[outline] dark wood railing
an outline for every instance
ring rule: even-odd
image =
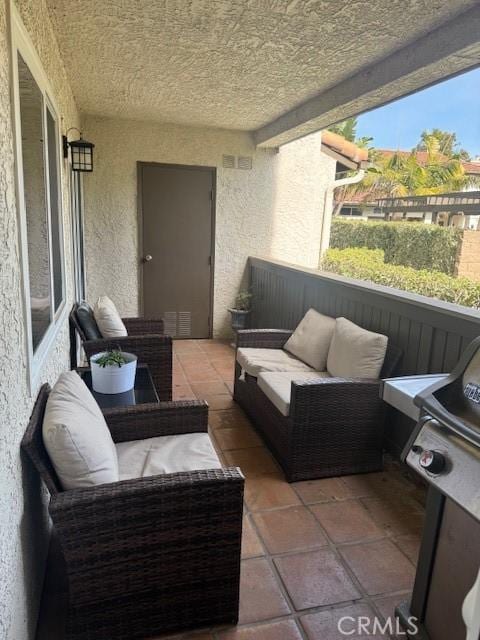
[[[251,324],[252,328],[294,328],[308,309],[312,307],[322,313],[335,317],[343,316],[363,327],[387,335],[391,341],[402,349],[403,356],[398,375],[445,372],[451,370],[470,341],[480,334],[480,311],[369,283],[276,261],[250,257],[249,261],[250,281],[253,297]],[[396,454],[403,445],[412,427],[396,415],[392,420],[391,430],[387,430],[386,445]]]

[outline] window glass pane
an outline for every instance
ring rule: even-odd
[[[48,161],[50,200],[51,234],[52,252],[53,274],[54,304],[55,312],[60,307],[63,297],[62,251],[62,227],[60,218],[59,201],[58,149],[56,131],[56,122],[47,106],[46,115],[47,113]]]
[[[51,292],[49,254],[48,225],[46,202],[43,139],[43,96],[31,73],[20,55],[18,61],[19,89],[24,191],[27,234],[31,315],[32,323],[33,351],[37,348],[51,321]]]

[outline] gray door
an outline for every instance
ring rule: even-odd
[[[210,323],[212,300],[213,238],[213,219],[215,172],[213,168],[140,163],[139,168],[143,245],[142,267],[143,273],[143,304],[145,317],[162,317],[165,322],[165,333],[177,338],[208,338],[211,334]]]

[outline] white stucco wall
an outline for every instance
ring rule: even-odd
[[[271,256],[312,268],[318,268],[321,236],[327,186],[332,184],[335,178],[336,161],[321,152],[321,133],[314,134],[280,147],[276,160],[275,201],[274,209],[275,213],[272,233]],[[326,204],[331,206],[331,197]]]
[[[323,185],[327,179],[333,179],[334,163],[320,152],[320,134],[315,134],[278,150],[262,149],[256,150],[248,133],[214,129],[191,128],[174,125],[86,116],[82,124],[85,137],[95,143],[95,171],[84,179],[85,199],[86,261],[88,299],[94,302],[98,296],[106,293],[112,297],[123,315],[136,314],[139,310],[138,280],[137,161],[213,166],[217,167],[216,240],[214,300],[214,336],[227,335],[229,322],[227,307],[231,306],[245,276],[246,260],[249,255],[279,258],[313,268],[318,265],[319,240],[323,207]],[[253,156],[253,170],[226,169],[222,167],[222,154]]]
[[[44,565],[48,536],[48,523],[45,494],[36,475],[20,456],[20,443],[36,396],[37,388],[30,394],[27,384],[25,342],[19,257],[18,223],[16,205],[12,123],[10,109],[10,84],[6,2],[0,3],[0,350],[1,373],[0,380],[0,638],[7,640],[33,640],[44,572]],[[50,81],[65,125],[74,126],[78,123],[78,116],[43,0],[32,2],[18,0],[18,7]],[[47,359],[41,381],[53,383],[61,370],[68,368],[68,328],[65,322]],[[72,292],[68,181],[64,173],[63,186],[65,242],[68,304],[71,304]]]

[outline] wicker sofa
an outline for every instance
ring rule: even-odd
[[[95,354],[118,346],[124,351],[135,353],[138,357],[138,361],[148,365],[160,400],[167,401],[172,400],[172,342],[171,337],[163,335],[164,326],[163,320],[157,319],[131,318],[122,318],[128,333],[127,337],[118,337],[114,339],[102,339],[92,314],[93,331],[97,331],[99,337],[92,337],[93,332],[87,335],[83,322],[78,313],[80,305],[87,310],[91,310],[86,303],[79,304],[75,303],[70,313],[71,343],[71,367],[76,368],[76,345],[75,332],[77,332],[88,360]]]
[[[29,424],[22,441],[22,448],[33,463],[50,492],[49,510],[65,562],[68,586],[68,600],[65,637],[69,640],[133,640],[191,627],[237,622],[238,615],[240,556],[242,525],[243,476],[236,467],[165,474],[63,491],[43,443],[42,424],[50,389],[46,384],[40,390]],[[189,401],[110,410],[103,412],[115,443],[166,435],[207,432],[208,408],[205,402]]]
[[[281,466],[289,482],[381,470],[383,462],[383,430],[385,414],[385,404],[379,397],[380,379],[347,379],[330,377],[299,372],[290,383],[290,408],[280,410],[260,388],[256,377],[245,372],[236,360],[234,390],[234,398],[250,418]],[[240,330],[237,335],[237,348],[282,349],[293,332],[273,329]],[[401,351],[389,343],[380,376],[387,377],[393,373],[401,357]]]

